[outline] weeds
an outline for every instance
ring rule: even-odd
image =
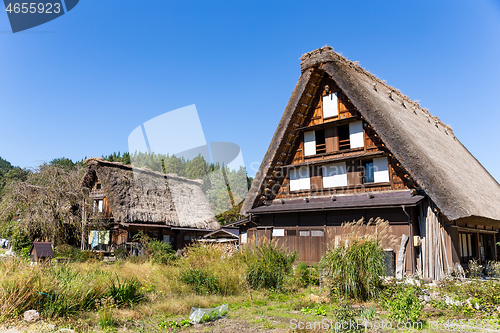
[[[422,315],[423,305],[418,298],[418,294],[421,290],[417,287],[412,285],[398,284],[394,284],[386,287],[381,298],[381,306],[389,311],[389,318],[390,318],[399,322],[405,322],[409,321],[414,322],[418,321]]]
[[[108,298],[103,298],[99,300],[95,299],[95,306],[98,311],[98,322],[101,329],[105,329],[116,326],[116,322],[112,314],[112,309],[116,306],[113,297],[106,297]]]
[[[108,295],[117,302],[117,305],[121,305],[125,304],[132,307],[134,304],[138,303],[144,299],[144,296],[141,292],[141,284],[136,278],[132,278],[128,281],[120,283],[118,275],[116,275],[116,284],[113,280],[112,284],[108,290]]]
[[[484,267],[478,263],[478,261],[474,259],[469,261],[468,270],[468,276],[471,278],[477,279],[481,277],[483,270]]]
[[[218,279],[205,268],[203,269],[193,268],[189,268],[181,273],[180,280],[185,283],[193,287],[194,291],[199,294],[218,293],[221,291]]]
[[[278,288],[283,285],[284,278],[290,275],[292,271],[292,264],[298,257],[296,252],[288,253],[284,250],[273,243],[269,243],[258,246],[252,255],[248,258],[248,265],[247,280],[253,288]]]

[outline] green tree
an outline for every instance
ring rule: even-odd
[[[208,173],[208,168],[209,170],[208,164],[205,160],[201,155],[196,156],[193,160],[186,162],[186,177],[190,179],[204,179]]]
[[[114,153],[107,156],[102,156],[102,158],[108,161],[113,162],[120,162],[126,165],[130,165],[131,164],[131,160],[130,155],[128,152],[123,153],[123,156],[119,151],[118,153],[114,152]]]
[[[57,244],[65,243],[70,234],[77,236],[81,234],[81,220],[82,206],[87,195],[82,187],[81,182],[85,169],[78,164],[71,168],[57,165],[45,164],[28,174],[25,181],[19,182],[9,186],[0,204],[0,221],[11,221],[15,216],[19,218],[19,226],[32,240],[36,237],[49,240]],[[91,210],[90,206],[85,209]]]

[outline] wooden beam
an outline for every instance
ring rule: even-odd
[[[407,235],[403,234],[401,239],[401,243],[398,255],[398,258],[396,268],[396,278],[399,279],[403,279],[404,259],[405,261],[406,251],[406,246],[408,242],[409,238]]]

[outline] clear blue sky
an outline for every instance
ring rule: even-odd
[[[71,12],[53,21],[22,33],[11,34],[6,12],[0,13],[0,156],[19,166],[28,167],[62,156],[75,160],[127,150],[128,135],[145,121],[169,111],[195,103],[208,141],[230,141],[241,146],[249,174],[255,174],[251,167],[260,164],[300,73],[299,58],[302,54],[327,44],[417,101],[454,129],[455,134],[496,179],[500,179],[500,157],[497,146],[500,133],[500,5],[499,0],[465,1],[214,1],[121,0],[82,0]]]

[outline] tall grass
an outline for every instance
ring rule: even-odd
[[[381,244],[382,241],[389,242],[391,237],[388,231],[388,222],[380,219],[375,220],[375,226],[372,220],[365,224],[363,220],[360,220],[342,225],[343,233],[341,240],[327,251],[322,258],[321,263],[327,270],[327,278],[331,288],[332,293],[347,298],[352,298],[364,300],[378,295],[382,285],[381,276],[385,275],[385,253]],[[372,233],[367,233],[370,227],[376,230]]]
[[[95,300],[111,296],[120,304],[129,304],[140,300],[139,281],[126,277],[122,278],[122,282],[115,283],[113,272],[103,269],[100,263],[72,264],[40,264],[32,266],[24,260],[15,260],[0,261],[0,317],[1,321],[17,316],[30,309],[39,309],[44,318],[65,317],[74,315],[81,311],[87,311],[95,308]]]
[[[225,295],[233,295],[239,292],[241,288],[246,266],[239,256],[228,255],[226,247],[222,244],[196,244],[188,248],[185,258],[176,264],[180,267],[179,278],[180,281],[190,286],[192,290],[198,293],[217,293]]]
[[[289,253],[272,242],[257,246],[256,249],[247,256],[248,271],[246,277],[249,284],[255,288],[278,288],[283,285],[285,278],[291,274],[294,261],[297,260],[298,256],[296,252]]]

